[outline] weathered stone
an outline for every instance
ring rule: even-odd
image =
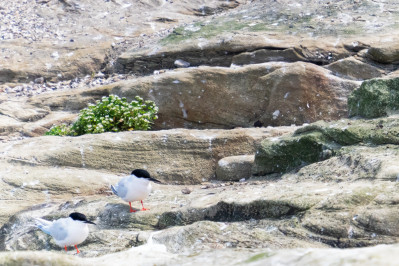
[[[219,160],[216,169],[216,180],[225,181],[237,181],[251,177],[252,173],[251,172],[254,160],[254,155],[240,155],[238,156],[232,156],[223,158]]]
[[[339,60],[326,66],[326,68],[332,71],[337,76],[355,80],[363,80],[381,77],[383,74],[382,70],[369,64],[360,61],[352,57]]]
[[[176,59],[174,63],[176,67],[183,67],[185,68],[190,66],[190,63],[180,59]]]
[[[329,71],[311,64],[305,63],[292,63],[276,70],[260,78],[260,82],[254,87],[259,90],[267,87],[266,96],[268,104],[259,120],[266,125],[279,125],[300,124],[312,122],[322,119],[325,120],[332,120],[339,119],[346,116],[347,110],[346,99],[350,92],[357,87],[356,83],[341,79],[331,75]],[[330,103],[334,103],[333,108]]]
[[[318,131],[314,133],[304,134],[297,137],[290,137],[272,140],[263,141],[256,154],[254,167],[252,171],[254,175],[262,175],[274,173],[286,172],[301,166],[327,159],[335,153],[334,148],[329,145],[324,135]]]
[[[221,249],[215,248],[211,250],[193,255],[177,255],[167,251],[164,245],[154,244],[137,247],[126,251],[94,258],[83,258],[51,252],[34,252],[30,251],[18,252],[2,252],[0,256],[0,261],[2,265],[32,264],[41,266],[48,265],[49,261],[58,265],[75,265],[80,266],[93,264],[101,266],[113,264],[124,265],[128,265],[127,260],[133,260],[142,265],[149,265],[155,263],[158,265],[170,265],[183,264],[189,260],[191,265],[217,265],[221,264],[228,265],[243,263],[254,266],[285,265],[295,264],[301,266],[321,264],[341,264],[345,263],[357,266],[360,266],[372,263],[374,265],[394,265],[398,258],[397,254],[399,249],[398,245],[380,245],[375,247],[346,249],[304,248],[273,250],[269,248],[245,249]]]
[[[368,143],[376,145],[382,145],[391,144],[398,145],[399,141],[397,134],[399,131],[399,125],[396,117],[391,117],[381,120],[342,120],[330,123],[318,122],[298,129],[293,136],[264,140],[256,153],[254,166],[252,172],[256,175],[263,175],[271,173],[286,172],[301,166],[327,159],[339,152],[342,146],[355,145],[362,143]]]
[[[42,165],[69,167],[82,167],[86,169],[99,169],[111,171],[115,173],[129,173],[136,168],[148,169],[155,178],[159,178],[165,182],[180,183],[198,183],[204,180],[214,179],[217,161],[221,158],[246,153],[254,153],[256,145],[264,138],[277,136],[294,131],[292,126],[278,129],[270,128],[235,129],[230,131],[210,130],[193,130],[178,129],[166,131],[140,131],[86,135],[79,137],[60,137],[48,136],[0,145],[1,149],[8,151],[2,157],[6,160],[36,166]]]
[[[263,49],[257,50],[253,52],[248,52],[242,53],[237,55],[232,58],[232,64],[237,65],[256,64],[275,61],[287,62],[308,61],[301,53],[300,49],[288,48],[290,49],[278,50],[269,50]]]
[[[358,86],[358,82],[341,79],[332,75],[326,70],[313,64],[301,63],[269,63],[233,68],[216,68],[206,67],[183,69],[167,72],[151,77],[145,77],[90,89],[56,92],[49,94],[42,94],[29,100],[25,103],[21,100],[20,104],[28,109],[32,106],[49,109],[53,111],[68,111],[74,114],[105,95],[114,94],[131,99],[138,95],[144,98],[153,100],[159,108],[159,119],[154,121],[154,129],[185,128],[217,128],[252,127],[258,121],[265,126],[271,125],[276,126],[307,123],[323,119],[337,119],[347,115],[346,97],[354,88]]]
[[[342,250],[325,248],[330,247],[344,248],[397,243],[399,236],[397,225],[398,136],[399,128],[396,117],[367,120],[341,120],[330,123],[321,121],[301,128],[291,137],[286,137],[294,128],[272,128],[221,130],[181,130],[111,133],[73,138],[50,137],[26,138],[43,134],[52,124],[69,123],[75,119],[79,110],[103,96],[113,93],[132,98],[137,95],[153,100],[161,107],[161,114],[153,129],[168,129],[178,127],[205,129],[299,124],[321,120],[341,119],[347,112],[346,96],[365,79],[380,75],[397,76],[397,3],[393,0],[385,0],[383,6],[377,1],[317,1],[266,0],[262,1],[140,1],[131,6],[118,1],[71,0],[63,1],[18,1],[2,0],[1,5],[2,24],[0,28],[1,48],[0,83],[21,82],[26,84],[6,84],[0,86],[0,136],[5,143],[0,144],[0,250],[0,261],[1,265],[33,264],[38,265],[130,265],[132,261],[140,265],[231,265],[238,264],[261,265],[365,264],[388,265],[398,260],[396,245]],[[217,161],[227,156],[255,153],[255,147],[265,138],[272,142],[266,144],[271,161],[264,164],[279,173],[247,179],[243,182],[210,182],[190,186],[191,193],[181,193],[184,187],[175,185],[176,179],[193,184],[214,179]],[[53,219],[67,216],[71,211],[80,211],[96,222],[77,257],[71,248],[67,254],[48,236],[34,227],[33,217]],[[169,185],[154,184],[153,191],[144,203],[150,211],[129,213],[129,205],[110,193],[109,185],[120,179],[115,174],[129,174],[133,167],[145,167]],[[177,58],[191,63],[192,68],[171,71]],[[396,106],[384,97],[386,115],[396,111]],[[275,163],[285,164],[286,175]],[[133,74],[152,74],[146,77],[130,76]],[[133,202],[133,208],[139,210],[140,202]],[[88,89],[101,83],[110,85]],[[74,79],[56,84],[61,79]],[[254,64],[239,67],[235,64]],[[18,250],[37,250],[23,253]],[[197,17],[213,15],[204,19]]]
[[[193,21],[198,15],[198,10],[205,6],[218,13],[226,9],[236,8],[241,5],[244,1],[233,1],[227,6],[223,3],[212,1],[192,1],[185,3],[163,3],[155,1],[143,1],[138,3],[125,5],[115,1],[106,1],[100,5],[92,0],[82,0],[79,4],[66,1],[21,2],[16,5],[12,2],[3,2],[2,7],[7,14],[3,18],[3,23],[7,26],[0,29],[2,40],[0,47],[6,56],[2,61],[2,67],[0,71],[0,83],[33,81],[38,78],[43,77],[46,81],[72,79],[78,76],[91,75],[104,68],[111,72],[113,67],[113,58],[119,52],[127,48],[140,47],[145,43],[152,43],[159,38],[168,34],[170,28],[178,24]]]
[[[350,146],[342,147],[339,151],[338,155],[327,160],[316,163],[311,167],[304,167],[299,170],[297,178],[302,180],[307,179],[314,180],[340,182],[362,180],[374,180],[379,179],[393,182],[398,180],[399,168],[395,162],[398,158],[398,148],[394,145],[383,145],[376,147],[357,146],[352,145]]]
[[[399,62],[399,47],[397,43],[392,43],[390,44],[377,47],[373,47],[369,48],[367,53],[367,57],[379,63],[386,64],[396,63]]]
[[[399,78],[393,78],[389,79],[375,79],[363,82],[361,86],[352,93],[348,98],[349,117],[358,116],[366,118],[373,118],[386,116],[392,114],[397,113],[399,109]]]
[[[175,60],[180,59],[189,62],[191,66],[199,66],[203,65],[228,67],[232,65],[236,65],[255,64],[269,62],[296,62],[301,61],[314,63],[318,65],[327,64],[340,59],[353,55],[353,53],[344,48],[343,45],[337,45],[334,40],[327,39],[324,41],[309,39],[303,39],[300,47],[297,40],[287,36],[282,39],[271,34],[268,38],[259,38],[241,33],[233,36],[229,35],[218,35],[211,37],[204,42],[203,39],[190,39],[190,42],[181,42],[174,39],[172,34],[165,38],[156,48],[150,47],[138,50],[136,49],[125,52],[120,55],[117,60],[116,68],[118,72],[127,73],[133,73],[141,75],[146,75],[162,69],[170,69],[175,68]],[[189,33],[179,33],[178,35],[189,36]]]

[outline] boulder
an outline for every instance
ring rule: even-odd
[[[320,121],[298,129],[292,136],[286,136],[279,138],[275,138],[264,140],[261,144],[256,153],[254,165],[252,172],[255,175],[263,175],[271,173],[275,173],[286,172],[308,164],[325,160],[339,153],[344,153],[348,151],[342,147],[353,145],[358,145],[365,143],[372,145],[386,145],[388,144],[399,145],[399,139],[396,134],[398,130],[399,125],[396,117],[390,117],[380,120],[341,120],[334,122],[328,123]]]
[[[264,125],[279,126],[312,122],[322,119],[336,119],[346,116],[346,98],[352,90],[358,86],[357,82],[345,80],[333,76],[323,68],[306,63],[266,63],[237,68],[214,68],[204,67],[161,74],[154,79],[147,79],[140,82],[124,83],[114,89],[114,93],[130,98],[138,94],[145,98],[153,99],[160,108],[159,118],[155,123],[155,127],[170,128],[180,127],[191,128],[228,128],[236,126],[250,127],[258,120]]]
[[[358,60],[352,57],[342,59],[332,63],[326,66],[324,66],[335,74],[335,75],[349,79],[356,80],[364,80],[381,77],[384,73],[383,70],[371,65]]]
[[[50,120],[56,122],[54,112],[64,112],[60,117],[58,124],[73,120],[79,111],[104,96],[114,94],[132,101],[137,94],[145,99],[153,100],[159,108],[159,119],[154,121],[153,129],[188,128],[207,129],[211,128],[230,129],[236,127],[251,127],[259,123],[265,126],[289,126],[293,124],[299,125],[323,119],[327,120],[338,119],[347,115],[347,104],[345,99],[354,88],[358,87],[358,82],[338,78],[323,68],[309,63],[283,63],[274,62],[233,68],[205,67],[180,69],[149,77],[144,77],[133,80],[120,81],[111,85],[101,86],[89,89],[78,89],[71,91],[62,91],[42,94],[31,98],[21,98],[14,104],[19,104],[21,108],[32,114],[26,117],[36,117],[30,120],[17,114],[12,106],[5,105],[2,109],[16,119],[29,123],[31,128],[38,127],[38,132],[43,132],[42,127],[51,128]],[[69,112],[71,115],[67,120],[65,112]]]
[[[338,78],[334,76],[328,71],[313,64],[303,63],[296,63],[288,64],[260,78],[259,82],[255,88],[260,89],[266,88],[266,95],[268,103],[265,107],[260,119],[263,124],[270,125],[280,125],[299,124],[314,122],[321,119],[326,120],[336,120],[347,116],[347,104],[345,99],[358,85],[358,83]]]
[[[349,117],[358,116],[365,118],[373,118],[382,117],[397,113],[399,109],[399,78],[393,78],[368,80],[363,82],[360,87],[351,93],[348,100]]]
[[[399,61],[399,45],[395,42],[391,42],[393,43],[387,43],[382,45],[369,48],[367,52],[366,56],[374,61],[379,63],[386,64],[398,63]]]
[[[223,158],[219,160],[216,169],[216,180],[225,181],[235,181],[244,180],[252,176],[251,171],[253,165],[254,159],[254,155],[241,155],[237,156],[232,156]]]

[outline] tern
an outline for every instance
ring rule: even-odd
[[[141,169],[136,169],[132,171],[130,176],[123,177],[116,186],[111,185],[112,192],[125,201],[129,202],[130,208],[130,212],[136,212],[136,210],[133,210],[131,204],[132,201],[141,201],[142,207],[142,212],[149,209],[144,208],[143,201],[149,194],[152,188],[150,181],[157,183],[161,183],[160,181],[151,177],[149,173],[145,170]]]
[[[79,254],[80,252],[77,247],[77,245],[83,242],[87,237],[89,233],[88,224],[96,224],[87,220],[85,215],[79,212],[75,212],[70,214],[68,218],[62,218],[52,221],[45,220],[40,218],[36,218],[37,227],[47,234],[51,235],[54,239],[57,245],[65,248],[65,251],[67,251],[67,246],[74,246]]]

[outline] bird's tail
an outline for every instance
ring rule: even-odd
[[[49,229],[48,229],[51,224],[52,223],[48,221],[40,218],[35,218],[36,224],[37,227],[47,234],[51,235],[50,234]]]
[[[118,195],[117,191],[113,185],[111,185],[111,189],[115,195]]]

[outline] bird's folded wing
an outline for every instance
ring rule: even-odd
[[[111,184],[111,189],[115,195],[118,195],[117,188],[116,188],[112,185]]]
[[[60,219],[53,223],[53,224],[50,230],[51,231],[51,235],[55,238],[54,239],[59,241],[63,240],[67,237],[68,233],[67,229],[68,227],[68,220],[62,219]]]
[[[49,230],[50,226],[51,226],[52,222],[39,218],[35,218],[36,226],[40,229],[47,234],[51,234]]]

